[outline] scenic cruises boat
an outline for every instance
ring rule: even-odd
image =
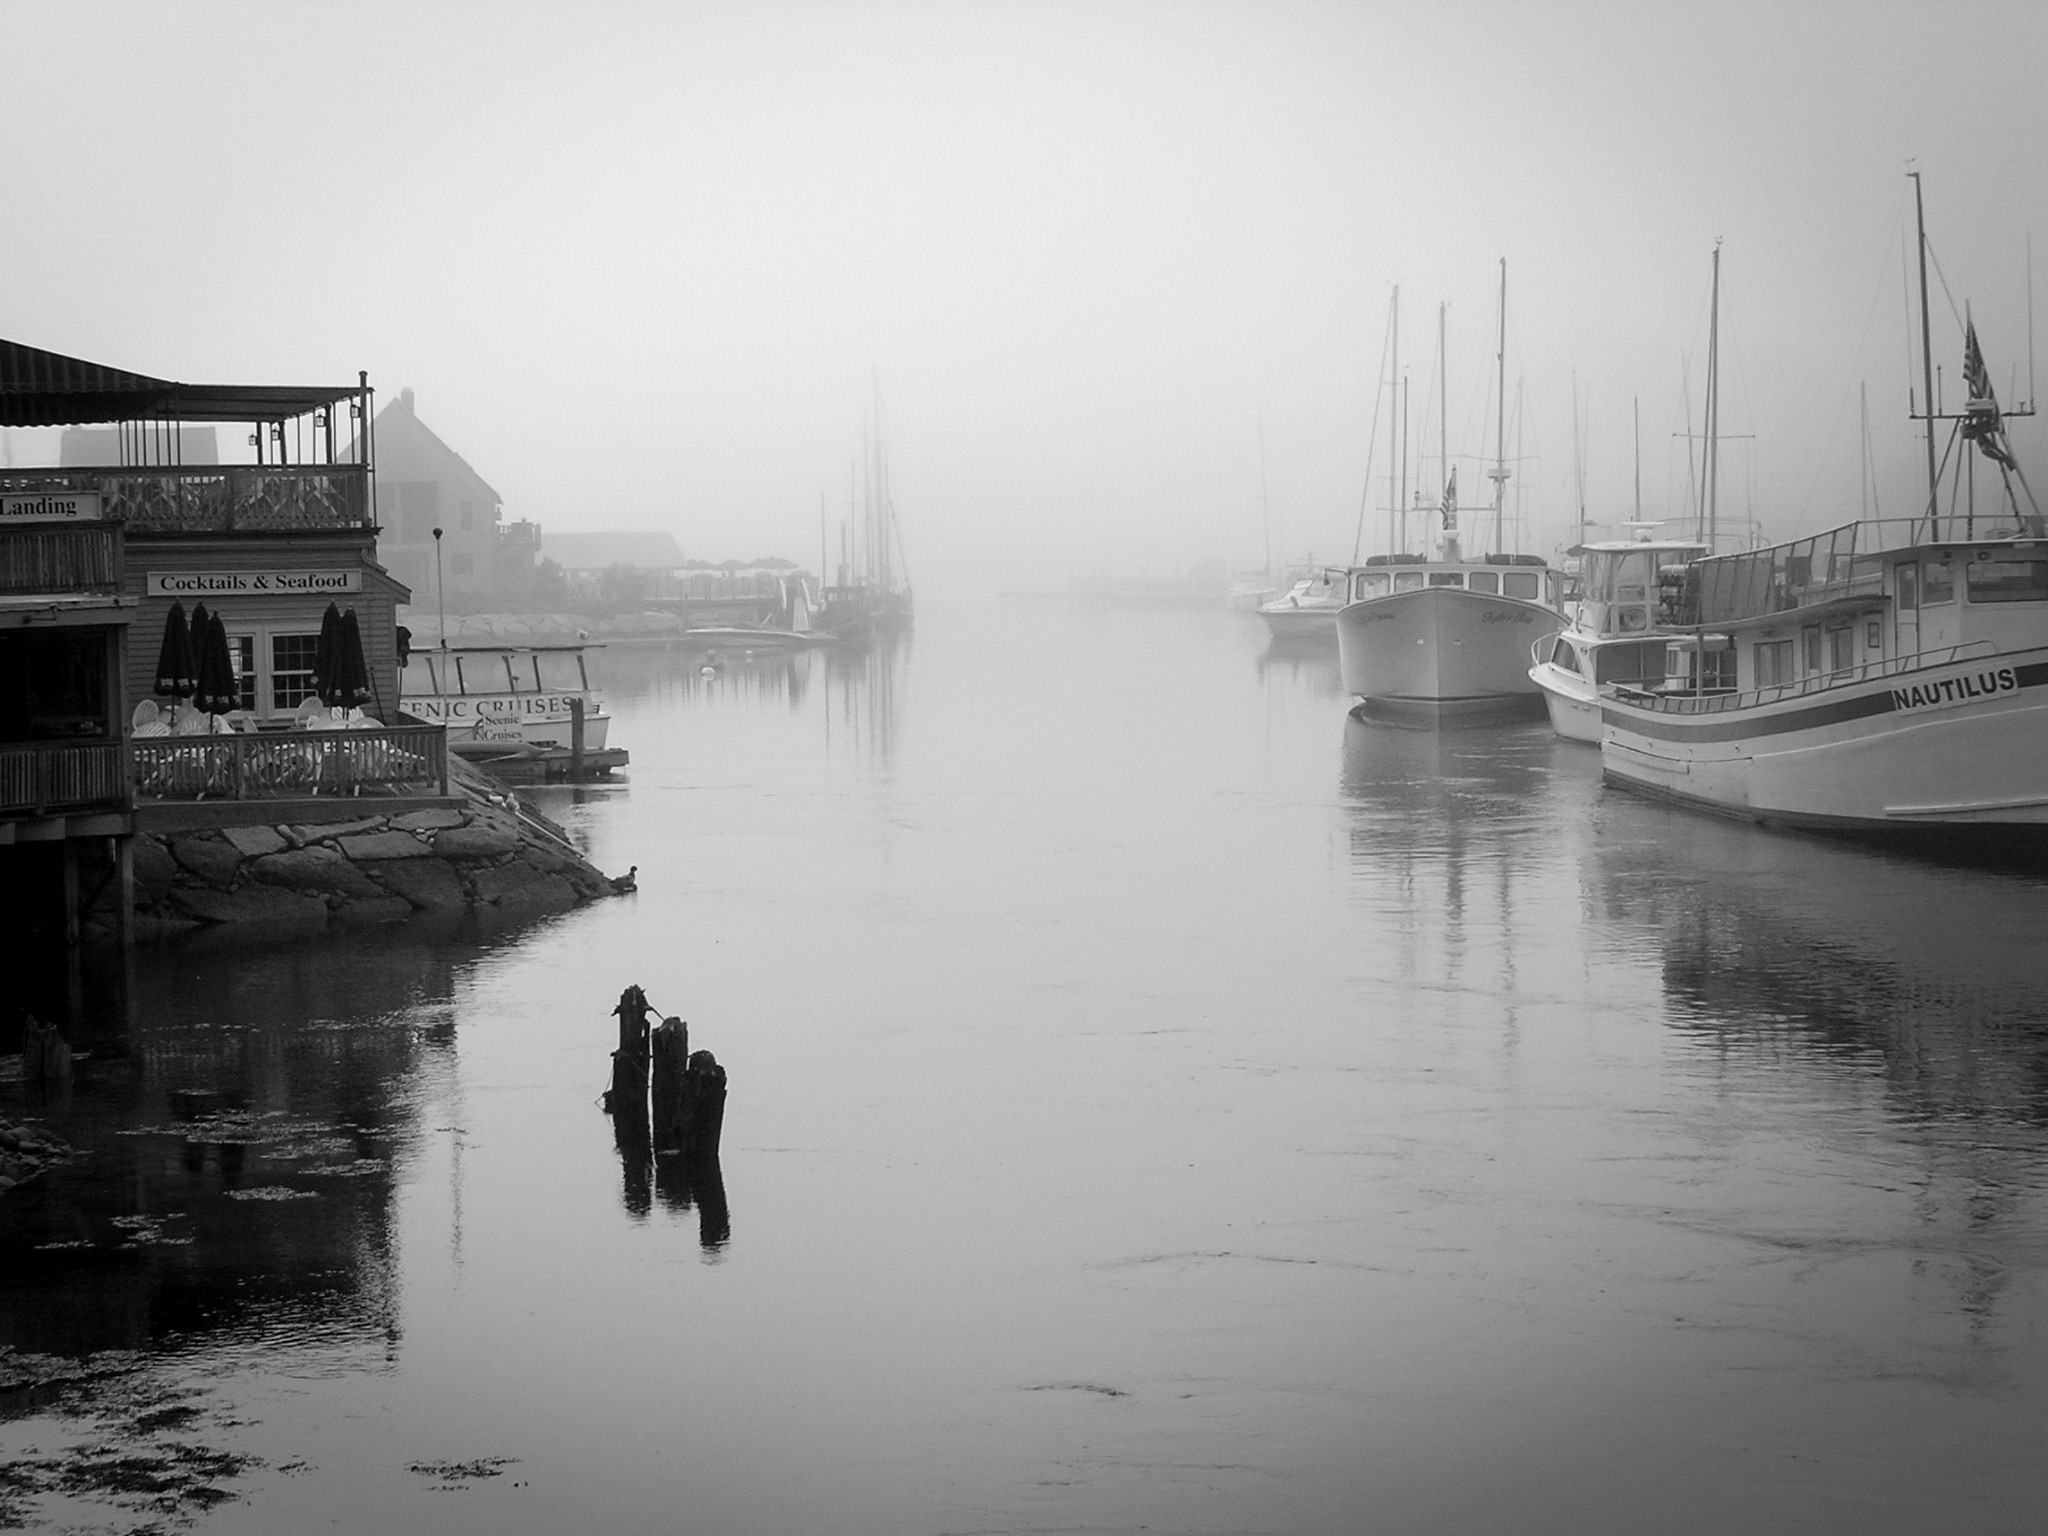
[[[1335,617],[1346,601],[1345,573],[1341,570],[1325,569],[1295,581],[1283,596],[1261,606],[1257,609],[1275,642],[1318,642],[1335,640]]]
[[[1670,642],[1673,676],[1650,690],[1618,688],[1603,700],[1603,777],[1616,787],[1763,823],[1896,834],[1989,834],[1999,842],[2048,840],[2048,528],[2015,462],[1974,329],[1965,312],[1962,412],[1942,413],[1934,386],[1922,279],[1922,396],[1913,418],[1927,425],[1928,492],[1921,514],[1909,520],[1868,519],[1804,540],[1697,561],[1688,575],[1682,637]],[[1970,442],[1998,469],[1999,505],[1988,513],[1976,509],[1968,463]],[[1952,422],[1950,453],[1938,461],[1934,422]],[[1940,463],[1953,463],[1953,483],[1943,487]]]
[[[448,727],[450,749],[472,759],[529,755],[573,748],[574,702],[582,705],[582,748],[591,754],[606,751],[609,722],[600,694],[589,681],[584,645],[535,643],[528,645],[450,646],[411,650],[400,672],[400,706],[418,720]]]
[[[1619,685],[1644,690],[1661,686],[1667,675],[1667,641],[1680,613],[1686,570],[1711,550],[1701,542],[1641,540],[1577,545],[1570,553],[1580,559],[1580,595],[1574,618],[1561,632],[1537,641],[1531,649],[1530,679],[1541,689],[1553,728],[1560,737],[1598,746],[1602,737],[1601,696]]]
[[[1371,557],[1346,572],[1346,601],[1336,616],[1342,685],[1369,710],[1446,716],[1534,711],[1541,707],[1541,692],[1528,674],[1531,645],[1564,626],[1564,577],[1539,556],[1508,553],[1468,555],[1461,549],[1455,468],[1450,469],[1440,504],[1441,531],[1437,556],[1397,553]],[[1503,541],[1503,493],[1509,475],[1504,456],[1505,267],[1502,263],[1495,465],[1488,475],[1494,481],[1493,536],[1497,548]]]

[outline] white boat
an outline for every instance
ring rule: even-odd
[[[1461,556],[1452,537],[1438,559],[1399,555],[1373,557],[1347,574],[1349,600],[1336,618],[1343,686],[1368,706],[1451,715],[1540,707],[1540,691],[1528,672],[1532,644],[1563,627],[1562,577],[1539,557],[1522,555]]]
[[[412,650],[400,672],[400,707],[421,721],[448,727],[450,748],[468,756],[572,748],[575,702],[581,701],[584,750],[595,753],[605,748],[609,722],[600,693],[589,681],[585,644],[535,644],[528,645],[450,646]]]
[[[1927,422],[1928,488],[1922,514],[1910,520],[1866,519],[1802,541],[1697,561],[1667,682],[1603,698],[1603,777],[1616,787],[1753,821],[1790,826],[1910,835],[1947,847],[1967,834],[2002,844],[2048,839],[2048,528],[2014,460],[1972,325],[1965,319],[1965,408],[1946,414],[1935,404],[1923,285],[1921,421]],[[1966,463],[1970,441],[1997,467],[2003,495],[1995,512],[1976,510]],[[1953,422],[1951,449],[1956,485],[1940,484],[1933,423]]]
[[[1667,675],[1667,640],[1679,615],[1686,568],[1711,551],[1700,541],[1637,540],[1576,545],[1570,553],[1579,559],[1580,596],[1570,623],[1561,631],[1532,645],[1529,677],[1542,692],[1552,725],[1558,736],[1598,746],[1602,737],[1601,696],[1619,685],[1646,690],[1662,685]]]
[[[1275,642],[1335,640],[1335,615],[1346,602],[1345,574],[1342,570],[1326,569],[1296,581],[1284,596],[1260,606],[1258,611]]]
[[[1529,672],[1531,646],[1564,626],[1564,576],[1539,556],[1511,553],[1467,555],[1459,534],[1456,471],[1451,469],[1440,502],[1441,532],[1436,556],[1399,553],[1373,557],[1346,572],[1347,600],[1336,616],[1343,686],[1372,710],[1445,716],[1535,711],[1542,697]],[[1505,267],[1502,263],[1496,459],[1492,471],[1494,540],[1502,542],[1504,486],[1510,475],[1504,460]]]

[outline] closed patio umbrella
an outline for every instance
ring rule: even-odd
[[[181,699],[191,696],[197,687],[196,658],[189,622],[182,601],[174,600],[168,615],[156,673],[155,690],[158,694]]]
[[[215,613],[207,615],[203,635],[195,633],[195,647],[198,651],[198,685],[194,698],[195,706],[209,714],[222,715],[239,706],[239,684],[223,620]]]
[[[313,672],[313,690],[322,702],[330,707],[340,706],[343,702],[339,696],[339,672],[341,664],[342,620],[340,610],[330,601],[323,616],[315,654]]]
[[[361,639],[359,623],[354,608],[350,606],[341,617],[337,685],[338,703],[345,707],[358,707],[371,699],[373,694],[369,672]]]

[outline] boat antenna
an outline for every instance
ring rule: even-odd
[[[1505,380],[1504,369],[1506,272],[1504,256],[1500,261],[1500,289],[1496,363],[1497,381],[1497,417],[1496,462],[1488,477],[1494,482],[1494,543],[1496,553],[1505,548],[1504,527],[1504,488],[1510,473],[1505,466],[1504,441],[1505,406]]]
[[[1641,497],[1640,419],[1640,399],[1638,394],[1632,399],[1634,432],[1634,518],[1637,523],[1642,522]]]

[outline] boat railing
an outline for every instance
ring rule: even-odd
[[[1822,692],[1875,679],[1995,654],[1997,649],[1990,641],[1979,640],[1872,661],[1847,668],[1814,673],[1790,682],[1737,691],[1700,692],[1654,691],[1617,686],[1614,697],[1661,712],[1685,714],[1715,713],[1755,707]]]
[[[260,732],[158,737],[132,742],[132,778],[138,797],[150,801],[249,800],[362,795],[447,796],[449,779],[446,729],[440,726],[407,725],[368,730]]]

